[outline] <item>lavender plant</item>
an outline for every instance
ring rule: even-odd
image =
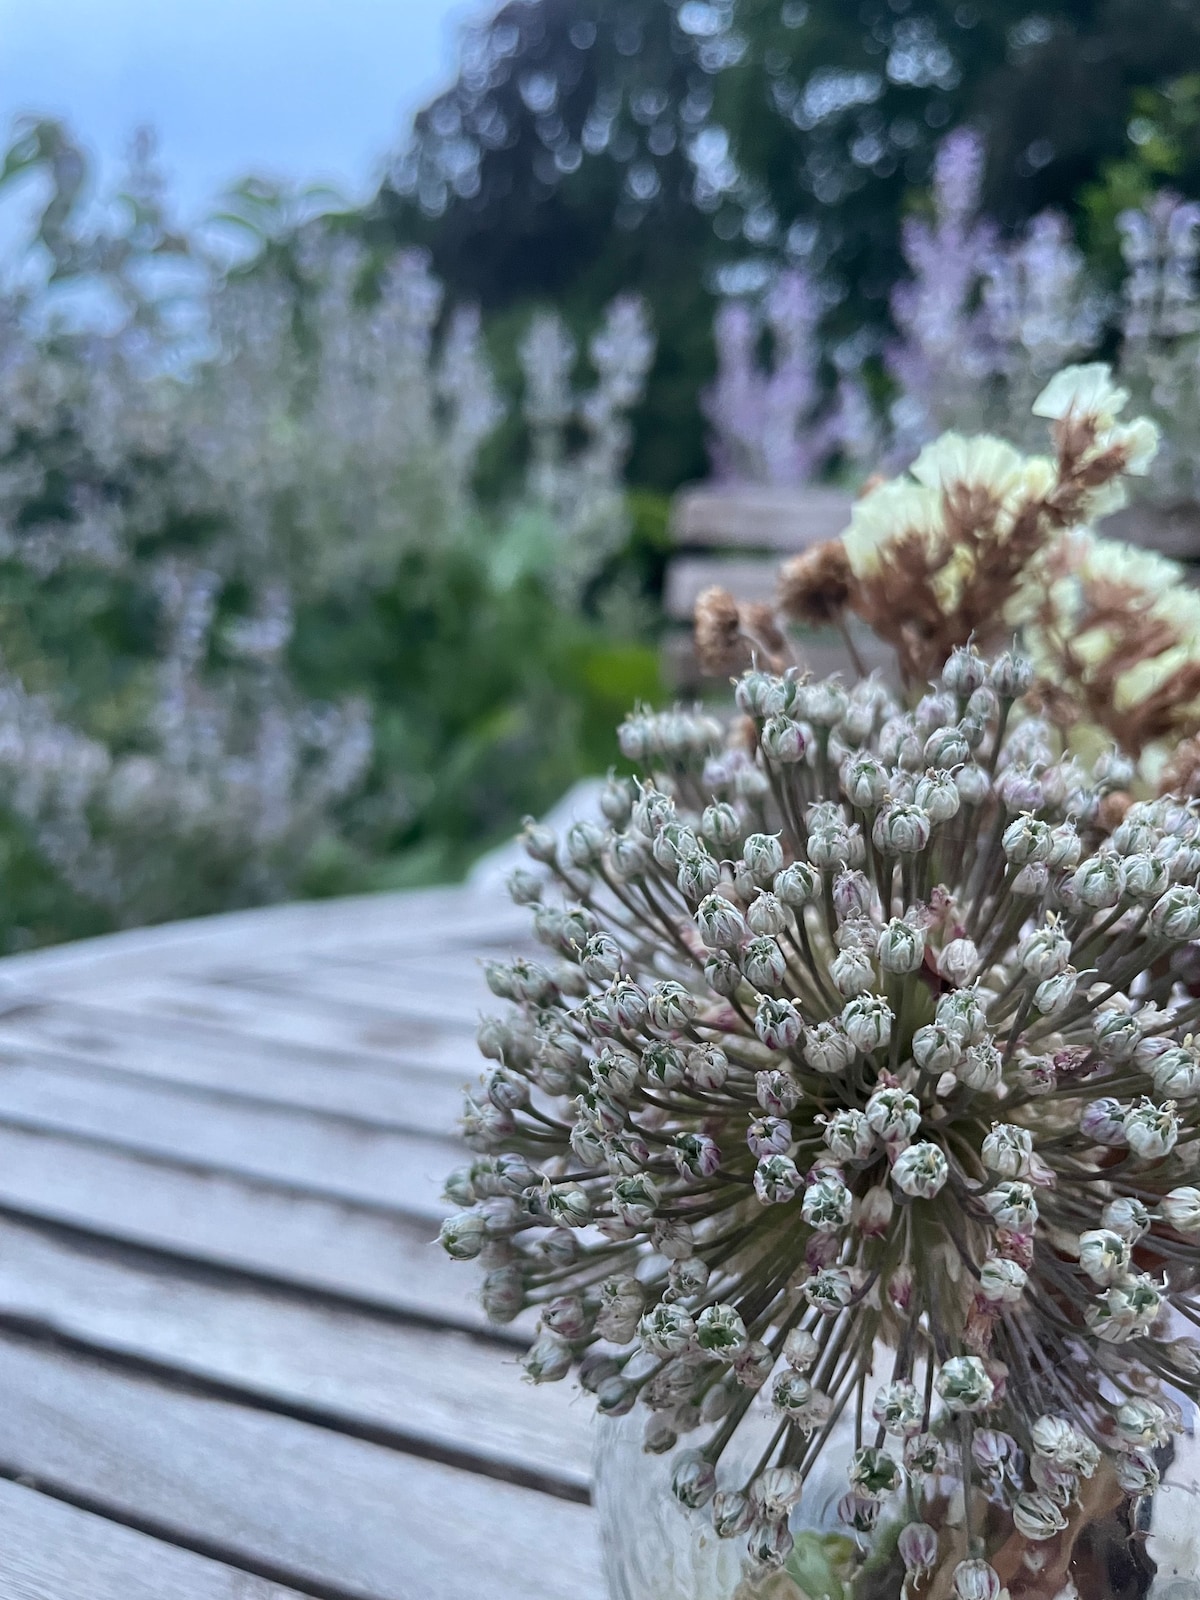
[[[743,1540],[752,1579],[789,1562],[794,1524],[837,1460],[855,1594],[1053,1600],[1069,1582],[1085,1531],[1114,1518],[1126,1535],[1155,1487],[1181,1415],[1172,1394],[1200,1395],[1200,1301],[1200,1062],[1191,976],[1200,928],[1200,813],[1177,793],[1133,798],[1134,765],[1113,746],[1085,765],[1039,708],[1036,662],[1016,646],[985,657],[970,639],[997,627],[977,606],[1019,597],[1027,570],[1148,460],[1154,430],[1117,420],[1115,392],[1087,367],[1056,379],[1037,407],[1053,419],[1054,457],[1025,460],[998,440],[943,439],[903,481],[868,494],[845,541],[785,583],[784,608],[887,605],[907,689],[808,677],[783,631],[714,592],[698,605],[699,647],[737,667],[732,714],[637,711],[621,728],[622,749],[641,775],[608,782],[600,822],[579,821],[561,838],[530,822],[524,838],[533,865],[511,879],[547,956],[486,964],[488,985],[512,1010],[481,1022],[478,1043],[492,1065],[466,1102],[464,1128],[477,1159],[450,1177],[443,1246],[484,1266],[483,1305],[497,1322],[534,1310],[539,1327],[523,1367],[535,1384],[577,1377],[608,1418],[644,1408],[646,1451],[672,1454],[675,1498],[722,1539]]]

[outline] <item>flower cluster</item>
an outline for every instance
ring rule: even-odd
[[[1200,1006],[1188,989],[1200,927],[1200,812],[1174,796],[1130,802],[1131,763],[1113,749],[1085,767],[1029,702],[1033,662],[1014,650],[988,661],[972,647],[953,649],[921,696],[902,702],[874,676],[852,685],[751,668],[735,683],[736,714],[727,725],[700,711],[638,712],[621,729],[622,750],[643,776],[608,782],[601,822],[578,822],[560,838],[531,823],[524,838],[533,864],[511,880],[547,955],[488,965],[488,983],[513,1009],[480,1024],[480,1046],[493,1065],[467,1102],[465,1130],[478,1158],[451,1177],[442,1242],[452,1256],[482,1261],[484,1306],[498,1321],[536,1310],[539,1327],[524,1368],[535,1383],[577,1376],[606,1416],[646,1408],[646,1449],[674,1453],[674,1493],[724,1537],[745,1539],[753,1571],[781,1566],[793,1546],[788,1517],[845,1439],[842,1521],[891,1552],[907,1594],[939,1572],[938,1594],[993,1599],[1030,1568],[1064,1571],[1082,1523],[1153,1494],[1178,1414],[1171,1392],[1200,1393],[1200,1346],[1186,1332],[1200,1321]]]

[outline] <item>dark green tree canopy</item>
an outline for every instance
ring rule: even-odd
[[[1200,0],[921,0],[511,0],[465,42],[458,80],[423,111],[372,211],[372,222],[384,235],[425,242],[450,289],[496,313],[550,296],[581,322],[621,288],[636,287],[649,299],[660,335],[659,360],[641,422],[635,476],[666,488],[704,468],[695,397],[709,367],[711,297],[719,288],[753,287],[778,260],[803,260],[828,279],[834,304],[827,322],[833,337],[886,327],[888,292],[902,270],[898,224],[927,184],[936,145],[949,127],[970,122],[988,139],[985,208],[1010,227],[1050,204],[1070,211],[1081,192],[1127,156],[1137,99],[1200,66]],[[1200,138],[1194,132],[1172,180],[1186,191],[1200,189]]]

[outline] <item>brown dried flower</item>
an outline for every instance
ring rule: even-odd
[[[852,575],[845,547],[840,538],[815,545],[786,561],[780,570],[778,590],[780,610],[791,620],[813,626],[821,626],[836,621],[851,599]]]

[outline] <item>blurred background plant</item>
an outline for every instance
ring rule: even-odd
[[[858,487],[879,467],[897,472],[946,427],[992,430],[1030,446],[1030,400],[1064,363],[1108,360],[1164,438],[1138,515],[1196,508],[1200,480],[1200,73],[1200,13],[1190,0],[1047,0],[864,0],[506,0],[464,30],[455,79],[418,112],[372,197],[353,207],[332,191],[248,178],[203,225],[177,226],[150,140],[141,137],[117,193],[101,195],[82,149],[60,123],[31,115],[17,125],[0,172],[5,247],[0,312],[0,848],[8,873],[3,948],[271,898],[444,879],[579,777],[616,759],[609,730],[632,701],[658,695],[657,640],[671,493],[689,480]]]
[[[281,897],[451,876],[526,809],[544,807],[578,774],[610,759],[609,728],[631,698],[655,692],[656,658],[638,633],[643,615],[607,576],[632,527],[620,479],[629,443],[627,413],[638,400],[655,344],[640,301],[614,301],[582,360],[553,313],[534,320],[522,347],[527,466],[485,499],[475,489],[479,459],[510,405],[499,393],[475,308],[448,305],[421,250],[376,256],[312,195],[244,184],[220,220],[250,243],[225,255],[171,227],[150,141],[139,138],[122,192],[100,205],[89,192],[86,159],[61,126],[36,120],[19,127],[2,172],[33,220],[10,254],[0,310],[0,838],[8,885],[0,937],[8,947]]]

